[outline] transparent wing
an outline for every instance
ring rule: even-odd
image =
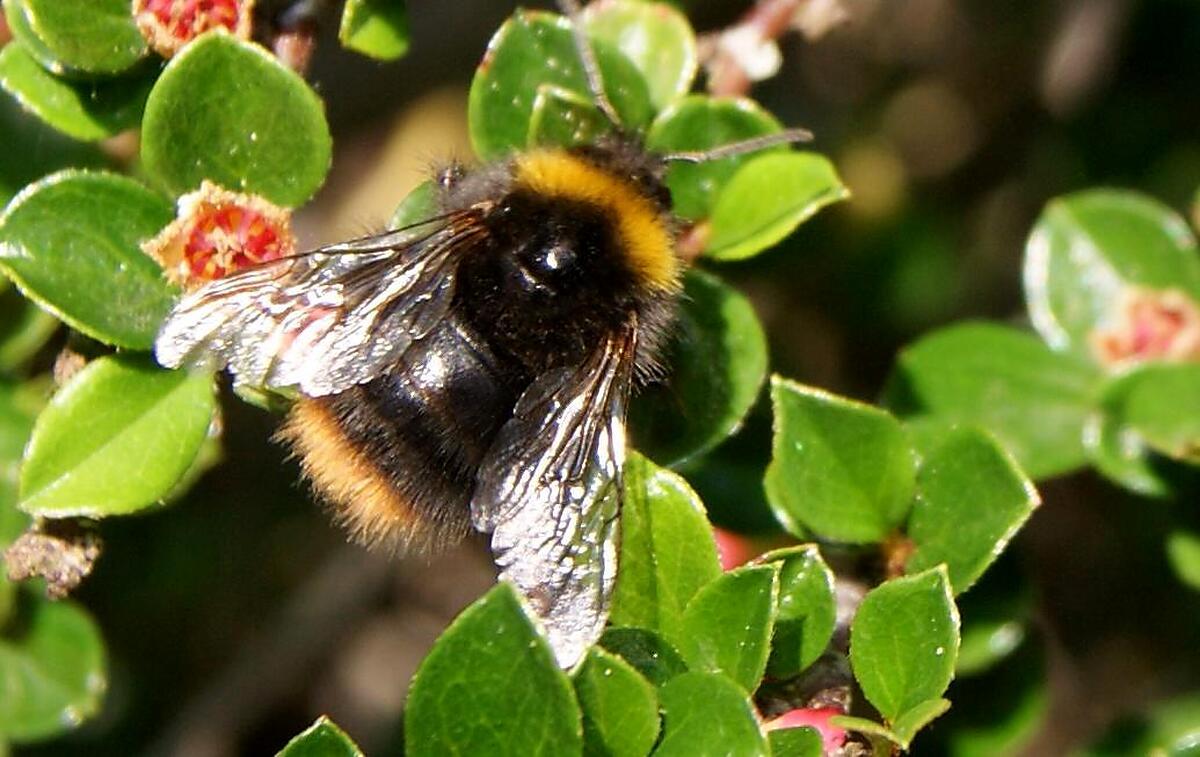
[[[228,367],[239,383],[273,387],[295,387],[308,396],[333,394],[376,377],[444,317],[453,298],[455,261],[486,234],[475,212],[467,210],[452,214],[415,228],[378,235],[255,266],[210,283],[184,296],[164,323],[155,343],[156,358],[165,367],[185,366]]]
[[[633,325],[607,340],[582,367],[552,371],[536,379],[518,401],[513,418],[503,426],[479,473],[472,513],[475,528],[492,532],[492,550],[503,579],[515,585],[541,619],[560,666],[573,667],[604,629],[616,573],[619,515],[622,495],[622,472],[625,456],[625,418],[636,345]]]

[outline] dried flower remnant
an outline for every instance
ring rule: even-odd
[[[102,544],[98,534],[73,519],[61,520],[46,520],[27,531],[8,547],[4,554],[8,578],[14,582],[42,576],[46,581],[46,595],[52,599],[66,598],[90,574],[101,553]]]
[[[1121,369],[1149,361],[1200,361],[1200,306],[1181,290],[1152,290],[1140,288],[1129,288],[1124,293],[1109,324],[1094,331],[1090,340],[1093,352],[1100,363],[1108,368]]]
[[[154,50],[164,57],[171,57],[194,38],[211,29],[223,28],[242,39],[249,39],[251,35],[254,0],[133,0],[133,12],[138,28]]]
[[[179,198],[177,218],[156,236],[142,245],[143,250],[161,264],[172,282],[189,289],[249,266],[291,255],[295,250],[295,241],[290,229],[290,211],[276,206],[257,196],[233,192],[206,181],[198,190]]]

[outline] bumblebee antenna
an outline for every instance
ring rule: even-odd
[[[803,129],[794,128],[775,133],[735,142],[702,151],[688,151],[668,153],[661,156],[662,161],[671,162],[701,163],[759,151],[777,145],[812,141],[813,137],[812,133]]]
[[[602,77],[594,50],[582,25],[582,7],[578,0],[557,0],[561,10],[571,21],[574,43],[584,71],[589,89],[598,108],[615,128],[620,129],[622,125],[620,118],[605,91]]]

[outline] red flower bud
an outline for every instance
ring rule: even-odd
[[[254,0],[133,0],[133,12],[137,26],[154,50],[164,57],[171,57],[190,41],[206,31],[216,28],[223,28],[242,39],[250,39]]]

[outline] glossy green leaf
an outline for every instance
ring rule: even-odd
[[[716,673],[690,672],[674,678],[658,690],[663,716],[663,733],[660,743],[653,753],[657,757],[760,757],[769,753],[766,741],[760,730],[756,715],[746,693],[727,677]]]
[[[101,168],[108,162],[96,145],[77,141],[62,134],[28,113],[13,98],[0,96],[0,143],[5,145],[5,158],[0,163],[0,203],[6,205],[18,191],[37,179],[64,168]]]
[[[525,755],[581,753],[582,745],[581,716],[568,678],[558,667],[549,646],[532,625],[512,587],[502,582],[465,610],[440,637],[422,663],[411,683],[405,715],[405,753],[411,757],[449,754]]]
[[[959,643],[959,620],[946,570],[940,567],[920,574],[888,581],[867,593],[851,625],[850,658],[855,676],[868,700],[891,723],[895,723],[930,700],[940,698],[952,679]]]
[[[216,405],[211,375],[162,370],[146,360],[129,357],[103,357],[91,362],[54,396],[37,421],[21,473],[21,509],[30,514],[52,517],[82,516],[101,517],[130,513],[154,505],[167,495],[192,465],[206,437]]]
[[[313,725],[290,740],[286,746],[278,753],[276,757],[362,757],[363,753],[348,735],[326,716],[322,716],[315,721]]]
[[[0,638],[0,704],[0,739],[21,743],[44,739],[75,728],[98,711],[107,685],[105,652],[98,630],[88,615],[71,602],[53,602],[27,595],[27,602],[21,603],[18,622],[10,623]]]
[[[149,349],[161,322],[173,305],[174,289],[166,283],[158,264],[142,252],[138,244],[154,235],[175,216],[170,202],[132,180],[112,174],[64,171],[33,184],[14,199],[0,218],[0,269],[14,280],[22,292],[74,328],[106,344],[134,349]]]
[[[343,46],[373,58],[388,61],[400,58],[407,52],[410,43],[407,13],[403,0],[346,0],[339,29],[339,40]]]
[[[665,682],[678,675],[688,671],[682,656],[669,642],[656,632],[645,629],[616,627],[607,629],[599,642],[600,646],[624,660],[655,686],[662,686]]]
[[[589,4],[584,13],[584,22],[589,35],[613,45],[631,60],[645,79],[652,105],[659,110],[689,90],[697,70],[697,55],[695,35],[686,17],[675,9],[662,3],[635,2],[628,0],[609,0]]]
[[[834,630],[836,618],[833,573],[825,563],[816,545],[806,545],[771,552],[759,558],[759,562],[774,562],[781,565],[778,609],[767,672],[773,677],[782,679],[794,676],[806,669],[824,653]]]
[[[157,67],[140,67],[126,76],[95,81],[65,79],[51,74],[38,63],[20,42],[11,42],[0,51],[0,86],[19,102],[25,109],[64,134],[80,140],[99,140],[133,127],[139,123],[146,100],[157,74]]]
[[[669,374],[665,382],[642,389],[632,403],[629,425],[634,446],[662,465],[678,465],[708,451],[737,431],[760,393],[768,362],[766,337],[750,302],[743,295],[709,274],[694,270],[687,272],[680,311],[665,361]]]
[[[388,229],[399,229],[423,222],[438,214],[438,188],[434,181],[427,180],[415,187],[401,202],[393,213],[388,225]]]
[[[641,757],[649,753],[657,738],[659,730],[658,702],[654,687],[631,666],[619,657],[597,648],[592,648],[574,677],[575,692],[582,712],[584,744],[584,754],[611,757]]]
[[[900,746],[907,750],[916,734],[935,719],[946,713],[950,708],[951,704],[948,700],[941,698],[935,698],[920,703],[905,711],[892,725],[891,730]]]
[[[175,195],[193,191],[205,178],[227,188],[261,195],[278,205],[295,206],[305,202],[323,183],[331,162],[331,139],[321,100],[298,74],[284,66],[260,46],[239,40],[219,30],[210,32],[185,47],[166,67],[150,95],[143,120],[142,157],[147,169]]]
[[[1155,289],[1179,288],[1200,302],[1200,262],[1195,239],[1184,220],[1170,208],[1137,193],[1111,190],[1090,190],[1051,201],[1037,222],[1026,246],[1024,278],[1027,303],[1033,323],[1045,340],[1057,349],[1089,350],[1088,336],[1115,312],[1125,288],[1132,285]]]
[[[59,321],[21,296],[17,290],[0,283],[0,374],[18,371],[26,361],[41,349],[58,328]]]
[[[100,74],[109,74],[124,71],[138,62],[148,51],[146,42],[134,22],[130,3],[126,0],[23,0],[26,22],[61,69]]]
[[[528,145],[573,146],[591,143],[611,128],[603,114],[589,98],[570,90],[551,85],[540,85],[535,96],[529,122],[529,133],[526,141]]]
[[[1101,402],[1103,411],[1119,425],[1133,430],[1150,447],[1165,456],[1200,464],[1200,364],[1191,363],[1177,364],[1146,364],[1123,376],[1106,388]]]
[[[767,662],[779,595],[779,564],[740,568],[724,573],[700,589],[688,604],[683,617],[683,633],[679,640],[680,649],[690,669],[724,674],[752,693],[761,681]]]
[[[915,552],[907,563],[907,571],[915,573],[945,563],[955,595],[971,586],[1004,550],[1041,501],[1037,492],[1004,449],[986,432],[968,427],[956,432],[923,460],[917,474],[917,494],[907,526],[907,535],[914,542]]]
[[[1109,413],[1099,410],[1087,419],[1084,429],[1084,442],[1088,460],[1097,471],[1118,485],[1145,497],[1164,498],[1172,495],[1173,485],[1164,473],[1162,464],[1165,459],[1156,454],[1138,431]]]
[[[5,18],[14,41],[18,42],[31,55],[48,71],[57,74],[67,73],[66,68],[56,59],[55,55],[37,35],[30,24],[26,0],[3,0]]]
[[[885,411],[777,377],[772,377],[771,393],[775,417],[773,451],[765,482],[769,502],[780,521],[791,533],[801,537],[807,530],[827,540],[855,543],[879,542],[903,521],[913,496],[916,461],[900,423]]]
[[[824,753],[822,737],[815,728],[805,727],[796,727],[773,730],[768,733],[768,741],[772,757],[823,757]]]
[[[1191,531],[1177,530],[1169,534],[1166,543],[1166,550],[1169,562],[1176,574],[1183,583],[1193,589],[1200,591],[1200,534]]]
[[[773,116],[751,100],[692,95],[683,98],[657,115],[647,134],[647,149],[662,153],[693,151],[702,151],[753,137],[782,131],[782,126]],[[669,168],[666,181],[672,197],[674,212],[680,217],[691,220],[703,219],[711,215],[721,192],[741,165],[751,159],[753,155],[742,155],[701,163],[674,163]],[[783,146],[759,154],[787,150]]]
[[[1082,429],[1091,409],[1100,378],[1099,371],[1084,358],[1054,352],[1033,335],[991,323],[964,323],[936,331],[902,350],[885,392],[885,403],[903,417],[928,415],[946,422],[981,426],[994,434],[1014,456],[1023,470],[1035,480],[1069,472],[1085,463]]]
[[[625,496],[622,514],[620,564],[610,617],[611,625],[644,628],[661,633],[668,641],[678,645],[683,632],[685,607],[700,588],[721,574],[715,542],[701,503],[681,477],[657,466],[639,455],[631,454],[625,466]]]
[[[472,144],[482,159],[493,159],[526,147],[535,97],[542,85],[555,86],[591,98],[573,40],[569,22],[563,17],[542,12],[518,10],[494,35],[473,79],[469,93],[468,118]],[[608,97],[627,129],[637,129],[648,122],[652,114],[646,83],[632,63],[611,45],[595,40],[594,49]]]
[[[738,260],[750,257],[775,245],[825,206],[850,197],[829,159],[812,152],[779,152],[754,157],[735,172],[719,194],[711,215],[709,235],[705,247],[705,254],[719,260]]]

